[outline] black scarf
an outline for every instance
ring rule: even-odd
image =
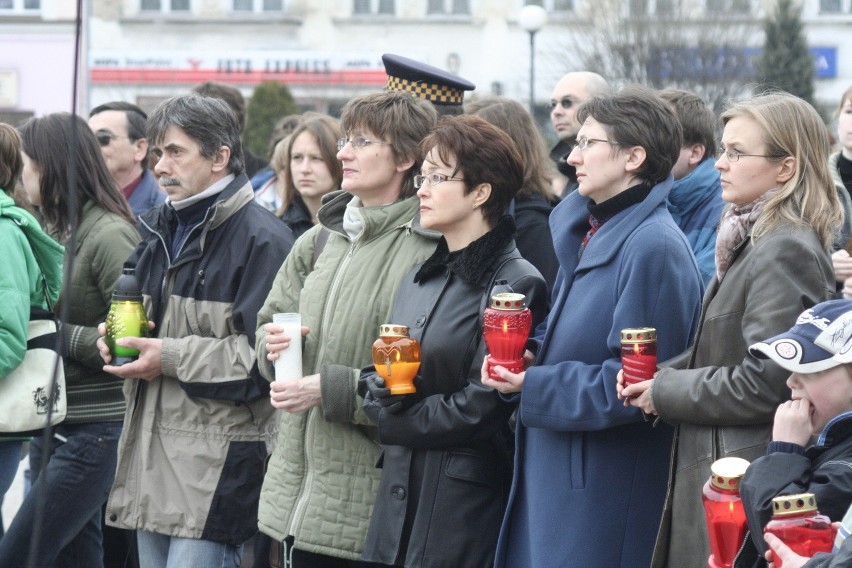
[[[515,223],[511,216],[503,216],[493,229],[461,250],[449,252],[446,240],[442,237],[433,255],[426,260],[414,276],[415,283],[448,270],[465,282],[471,285],[476,285],[480,283],[484,274],[490,270],[497,255],[501,253],[514,237],[515,231]]]

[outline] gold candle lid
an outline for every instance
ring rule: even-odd
[[[781,496],[772,499],[772,504],[773,516],[784,516],[798,514],[806,512],[817,512],[817,506],[815,498],[813,493],[805,493],[800,494]]]
[[[642,328],[629,328],[621,330],[621,342],[638,343],[647,343],[656,342],[657,337],[655,328],[647,327]]]
[[[380,330],[379,335],[382,337],[409,337],[409,329],[407,326],[395,324],[380,324]]]
[[[499,310],[521,310],[526,309],[526,299],[525,295],[517,293],[499,293],[492,296],[490,300],[490,307]]]
[[[740,481],[746,470],[750,464],[747,460],[736,457],[727,457],[714,461],[711,466],[711,484],[719,489],[732,490],[739,490]]]

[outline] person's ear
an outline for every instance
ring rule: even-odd
[[[708,151],[703,144],[696,143],[687,146],[689,153],[687,159],[688,166],[692,169],[705,159],[708,155]]]
[[[786,156],[779,164],[779,170],[776,179],[779,184],[785,183],[791,179],[795,173],[796,159],[791,156]]]
[[[135,148],[134,153],[134,160],[136,163],[143,164],[147,165],[148,156],[149,152],[149,147],[147,139],[143,138],[136,139],[133,143]]]
[[[632,173],[636,173],[644,163],[647,157],[646,150],[640,146],[634,146],[624,150],[627,154],[627,160],[625,164],[625,171]]]
[[[492,187],[490,183],[481,183],[470,192],[474,195],[473,202],[473,208],[475,209],[480,207],[488,201],[492,192]]]
[[[212,168],[214,172],[219,172],[226,168],[227,168],[230,158],[231,150],[229,147],[222,145],[224,146],[220,146],[214,159]]]

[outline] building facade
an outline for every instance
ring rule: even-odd
[[[580,68],[576,39],[603,25],[595,14],[604,11],[617,12],[624,21],[643,19],[667,29],[687,25],[706,30],[712,15],[717,23],[719,14],[750,27],[740,47],[753,57],[762,43],[760,21],[772,0],[455,0],[84,0],[79,48],[76,52],[75,3],[64,0],[0,0],[0,113],[42,114],[76,107],[80,113],[109,100],[126,100],[150,109],[163,98],[187,92],[195,83],[210,80],[234,84],[248,97],[261,80],[285,81],[302,108],[335,114],[348,98],[383,88],[385,77],[380,54],[388,52],[398,53],[458,73],[478,85],[474,95],[501,94],[527,103],[530,93],[530,34],[519,26],[519,15],[525,3],[540,4],[548,12],[548,22],[534,37],[535,82],[533,91],[539,118],[546,118],[551,87],[564,72]],[[852,81],[852,0],[804,0],[803,18],[817,67],[816,90],[818,102],[831,107]],[[75,88],[75,60],[79,68]]]

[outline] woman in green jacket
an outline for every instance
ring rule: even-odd
[[[48,297],[51,306],[57,301],[61,284],[64,249],[43,232],[35,218],[26,211],[16,206],[13,197],[15,184],[23,168],[20,137],[12,126],[0,122],[0,208],[0,258],[4,259],[4,270],[0,271],[0,303],[3,307],[3,316],[0,320],[0,382],[20,365],[26,353],[27,334],[31,307],[49,310]],[[21,440],[0,441],[0,502],[14,479],[20,460]]]
[[[24,188],[32,204],[40,208],[51,234],[68,246],[66,264],[73,263],[69,285],[56,306],[57,314],[63,314],[64,360],[68,408],[66,419],[55,430],[53,455],[42,464],[42,440],[32,440],[30,462],[35,482],[0,544],[0,566],[33,565],[87,566],[97,568],[103,566],[101,510],[114,479],[118,443],[125,406],[121,382],[101,370],[102,364],[96,344],[98,323],[105,321],[113,289],[124,262],[139,240],[131,210],[107,169],[98,143],[85,121],[74,115],[59,113],[29,120],[21,128]],[[49,505],[40,527],[35,527],[35,505],[42,495]],[[69,170],[73,169],[75,183],[69,192]],[[32,545],[39,557],[26,560]],[[35,534],[42,535],[38,543],[31,542]],[[73,247],[69,237],[74,233]]]

